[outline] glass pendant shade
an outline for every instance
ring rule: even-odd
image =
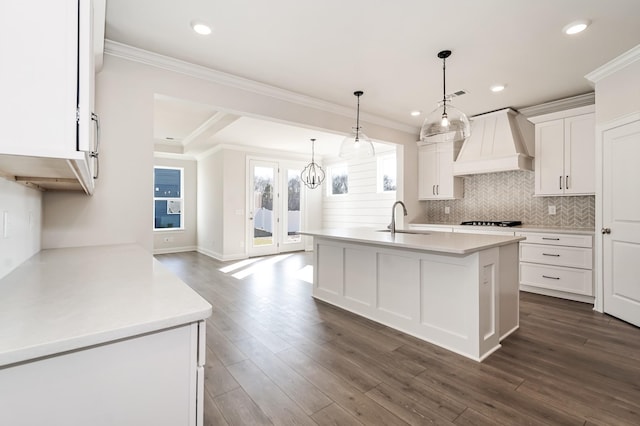
[[[311,162],[302,170],[301,174],[301,178],[303,182],[308,188],[312,189],[316,188],[321,185],[325,178],[325,173],[321,166],[314,162],[314,151],[315,139],[311,139],[312,143],[312,158]]]
[[[361,159],[370,158],[375,156],[375,149],[371,140],[362,132],[361,128],[353,127],[351,133],[342,141],[340,149],[339,156],[344,159]]]
[[[356,126],[352,128],[351,133],[342,141],[339,153],[339,157],[347,160],[368,158],[375,157],[375,149],[372,142],[362,131],[362,129],[359,124],[359,113],[360,97],[364,93],[361,91],[357,91],[353,94],[358,98],[357,109],[357,117]]]
[[[470,121],[466,115],[448,102],[446,104],[446,113],[444,107],[444,101],[440,101],[436,109],[431,112],[426,118],[422,126],[420,134],[420,140],[427,143],[439,143],[457,141],[462,141],[469,137],[470,133]]]
[[[446,96],[446,60],[451,54],[450,50],[445,50],[438,53],[438,58],[443,59],[443,99],[439,102],[437,107],[426,118],[422,126],[420,134],[420,140],[426,143],[438,143],[458,141],[463,141],[469,137],[471,132],[469,119],[464,113],[453,106],[450,102],[450,98]]]

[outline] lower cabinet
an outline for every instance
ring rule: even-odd
[[[593,237],[588,235],[518,232],[516,234],[528,238],[520,243],[520,286],[521,290],[584,302],[593,303],[594,299],[593,276]]]
[[[47,425],[109,425],[132,426],[136,425],[197,426],[203,424],[205,331],[205,321],[189,324],[35,360],[0,369],[0,424],[16,426]]]

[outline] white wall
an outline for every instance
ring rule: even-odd
[[[16,267],[40,250],[41,240],[40,241],[42,216],[42,192],[5,179],[0,177],[0,279],[6,275]]]
[[[224,177],[224,154],[221,150],[199,159],[197,171],[198,178],[197,195],[198,200],[197,211],[197,245],[198,251],[221,260],[224,255],[223,240],[224,220],[223,216],[224,208],[223,203]]]
[[[598,81],[595,89],[596,97],[596,124],[603,124],[631,113],[640,111],[640,61],[636,61],[613,74]]]
[[[107,54],[102,71],[97,75],[96,109],[101,118],[103,139],[100,156],[101,162],[101,176],[97,182],[95,195],[90,197],[77,193],[53,192],[45,193],[42,244],[44,248],[126,243],[137,243],[151,252],[153,248],[152,213],[153,143],[153,100],[156,93],[190,101],[212,105],[221,111],[262,118],[308,127],[346,133],[353,124],[351,117],[263,94],[221,84],[205,77],[199,78]],[[370,123],[363,122],[370,137],[380,140],[405,144],[408,159],[415,160],[417,149],[415,145],[416,135]],[[412,164],[406,167],[404,199],[415,205],[414,212],[420,210],[417,198],[417,162],[409,160]],[[237,194],[232,191],[225,195],[234,201]],[[238,223],[234,217],[229,225],[235,227]],[[205,240],[204,246],[218,243]],[[229,173],[235,176],[237,171],[229,169]]]
[[[222,260],[240,259],[247,257],[247,245],[248,241],[247,230],[248,225],[247,202],[247,157],[269,161],[303,161],[305,157],[283,152],[259,152],[252,148],[223,146],[201,157],[198,162],[198,251]],[[322,202],[320,192],[307,190],[305,194],[305,222],[301,225],[303,229],[319,228]]]
[[[353,160],[346,162],[334,159],[325,163],[327,179],[322,189],[323,198],[322,209],[323,213],[322,220],[323,228],[368,227],[376,227],[383,229],[390,223],[391,215],[391,208],[396,199],[397,192],[378,192],[378,182],[377,169],[378,159],[376,158],[361,160]],[[330,195],[331,185],[330,167],[346,163],[348,170],[348,194]],[[396,222],[400,228],[403,219],[401,208],[398,209]],[[385,155],[379,149],[376,156]],[[392,153],[396,149],[386,150],[386,153]]]
[[[197,165],[196,159],[180,159],[160,157],[156,156],[154,162],[154,166],[180,167],[184,169],[184,181],[183,185],[184,189],[184,201],[183,212],[184,230],[168,230],[154,231],[154,253],[165,253],[187,251],[195,250],[197,245]],[[168,238],[171,241],[164,241]]]

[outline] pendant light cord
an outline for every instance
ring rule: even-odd
[[[443,57],[443,116],[447,115],[446,114],[446,57]]]
[[[355,142],[359,142],[359,135],[360,131],[359,120],[359,109],[360,99],[361,93],[357,92],[356,91],[357,101],[357,118],[356,131]]]

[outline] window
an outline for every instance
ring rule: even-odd
[[[348,173],[347,166],[344,164],[329,167],[330,185],[327,186],[329,195],[348,194]]]
[[[169,229],[184,229],[183,212],[183,168],[154,167],[154,230]]]
[[[395,153],[393,154],[378,156],[378,192],[389,192],[396,191],[397,166]]]

